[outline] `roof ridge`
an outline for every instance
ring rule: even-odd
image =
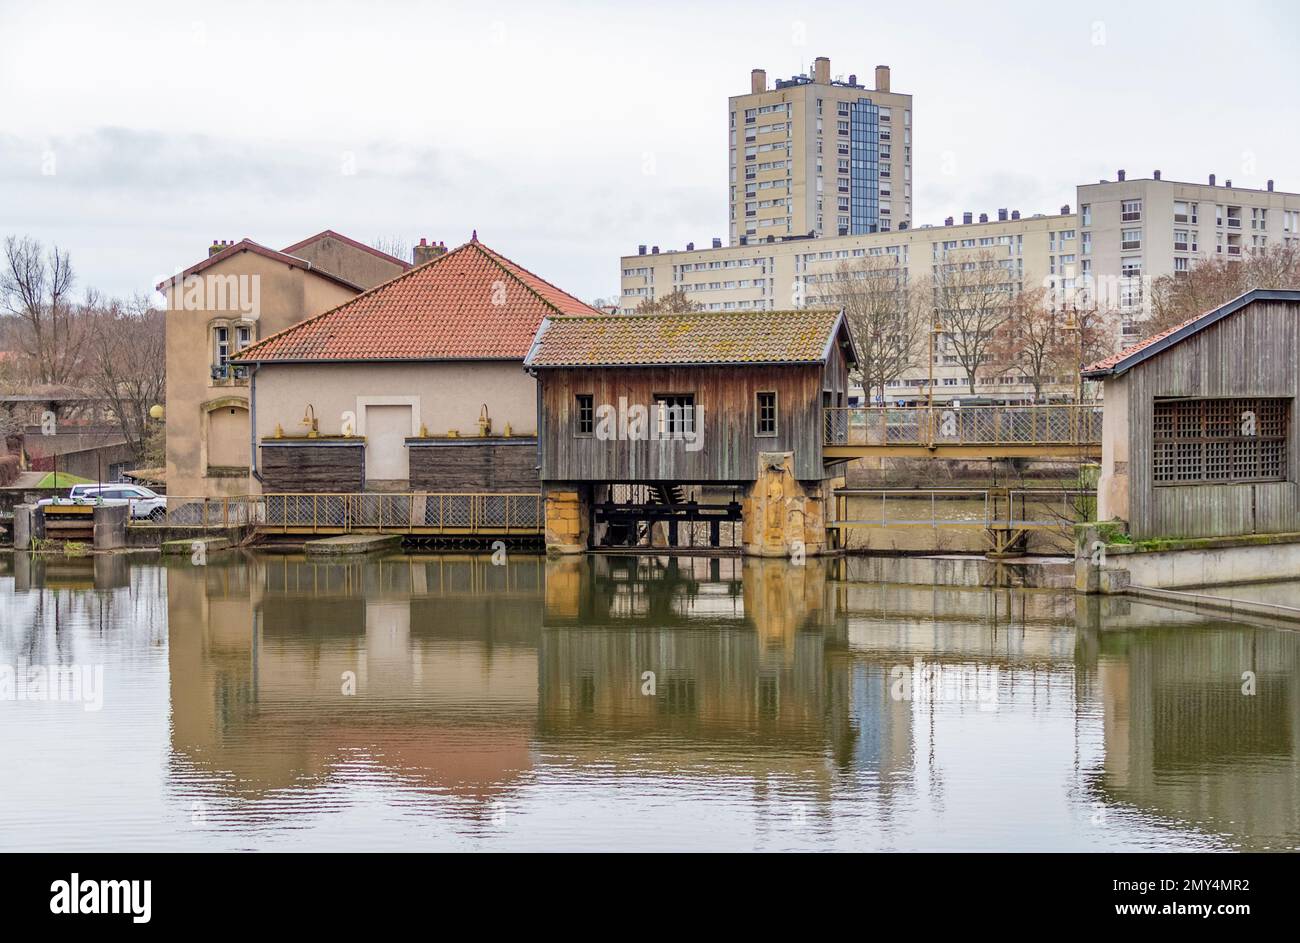
[[[831,314],[838,315],[842,313],[842,307],[810,307],[806,308],[761,309],[741,309],[726,311],[656,312],[624,314],[610,314],[601,312],[591,315],[565,315],[566,320],[612,320],[625,321],[635,319],[661,319],[675,317],[736,317],[769,316],[779,314]]]
[[[1235,313],[1253,301],[1264,300],[1300,301],[1300,289],[1274,288],[1257,288],[1248,289],[1235,297],[1123,348],[1082,368],[1081,373],[1086,377],[1095,378],[1102,374],[1115,375],[1118,368],[1133,358],[1146,353],[1145,357],[1119,372],[1125,372],[1144,360],[1161,352],[1168,346],[1185,338],[1203,327],[1208,327],[1225,317]]]
[[[319,314],[295,323],[261,339],[245,348],[236,355],[237,358],[256,350],[282,335],[318,321],[400,280],[411,276],[450,257],[454,254],[470,246],[472,242],[467,242],[428,261],[412,267],[362,292]]]
[[[315,265],[310,261],[281,250],[274,249],[246,236],[179,272],[170,276],[155,286],[158,291],[163,291],[166,286],[170,286],[212,266],[233,257],[240,252],[249,251],[268,257],[291,260],[290,264],[298,266],[305,271],[349,287],[359,292],[363,290],[360,286],[342,276]]]
[[[586,317],[586,315],[565,315],[560,308],[521,279],[510,267],[513,267],[544,284],[559,293],[576,301],[597,314],[602,314],[599,310],[514,261],[498,253],[475,238],[468,245],[477,246],[487,257],[546,305],[562,316],[577,317]]]
[[[468,244],[480,249],[485,258],[508,276],[530,294],[535,297],[546,307],[563,317],[561,309],[530,286],[504,263],[503,258],[498,258],[496,254],[484,246],[475,238]]]
[[[353,247],[401,265],[404,270],[409,270],[414,265],[384,251],[365,244],[346,235],[327,228],[327,229],[307,237],[282,250],[285,254],[291,254],[298,249],[322,237],[332,237]]]

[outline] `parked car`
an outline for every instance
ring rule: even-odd
[[[38,501],[37,505],[64,504],[103,504],[108,505],[129,504],[132,519],[146,519],[161,523],[166,517],[166,498],[143,486],[127,484],[79,484],[72,487],[67,498],[49,498]]]

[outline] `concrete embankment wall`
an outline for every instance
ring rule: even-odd
[[[1089,593],[1124,593],[1134,586],[1155,589],[1180,589],[1296,579],[1300,577],[1300,533],[1120,543],[1109,541],[1099,529],[1082,527],[1076,546],[1076,590]]]

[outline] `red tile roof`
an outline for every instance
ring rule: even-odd
[[[1085,367],[1082,372],[1085,377],[1096,378],[1122,374],[1144,360],[1156,355],[1165,349],[1200,331],[1257,300],[1300,301],[1300,291],[1289,289],[1253,289],[1216,308],[1193,317],[1177,325],[1129,346],[1114,354]]]
[[[851,361],[856,359],[839,309],[801,309],[786,311],[706,312],[547,319],[542,327],[524,364],[530,367],[615,366],[714,364],[823,363],[838,334]]]
[[[281,251],[287,254],[293,254],[304,247],[324,238],[332,238],[351,247],[368,253],[391,263],[398,265],[404,270],[408,270],[412,267],[411,263],[334,231],[327,229],[285,248]]]
[[[314,267],[311,263],[287,253],[274,250],[245,238],[175,275],[159,283],[155,288],[159,291],[165,291],[168,286],[185,279],[238,254],[246,251],[284,263],[289,266],[311,272],[319,276],[359,292],[361,287],[326,270]]]
[[[598,311],[478,242],[476,236],[470,242],[375,287],[344,304],[260,341],[241,353],[237,359],[246,362],[318,362],[480,360],[522,360],[543,318],[556,315],[598,315]]]

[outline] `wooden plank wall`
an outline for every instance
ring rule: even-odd
[[[521,439],[514,442],[475,443],[472,439],[462,444],[408,442],[410,484],[413,491],[448,492],[537,492],[541,489],[537,465],[537,443],[535,439]]]
[[[629,481],[748,482],[757,478],[757,456],[760,451],[794,451],[797,477],[817,480],[825,476],[822,464],[821,394],[823,385],[823,364],[708,367],[668,367],[545,369],[538,371],[542,399],[543,479],[553,481]],[[688,451],[682,441],[621,441],[576,436],[576,394],[591,393],[597,406],[607,403],[617,408],[621,396],[630,404],[652,405],[656,394],[694,394],[696,406],[704,406],[700,450]],[[756,392],[775,390],[778,394],[778,435],[769,437],[755,436]]]
[[[365,456],[363,444],[332,445],[299,443],[271,443],[264,441],[260,449],[263,492],[349,493],[360,492],[364,487]]]
[[[1300,407],[1293,401],[1288,432],[1288,482],[1157,486],[1153,482],[1153,422],[1155,397],[1300,397],[1300,304],[1276,301],[1257,301],[1133,369],[1123,379],[1129,389],[1130,465],[1130,529],[1135,538],[1216,536],[1300,531],[1300,484]]]

